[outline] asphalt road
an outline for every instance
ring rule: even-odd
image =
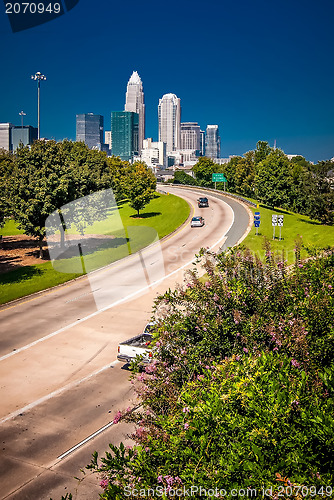
[[[2,448],[0,463],[0,499],[25,500],[58,500],[69,490],[80,500],[97,498],[101,490],[95,477],[88,473],[81,482],[74,479],[89,462],[94,450],[106,451],[109,443],[129,442],[129,428],[124,424],[110,425],[116,412],[136,403],[133,387],[129,382],[129,372],[116,359],[118,343],[140,332],[150,318],[153,302],[157,295],[183,281],[185,269],[192,267],[193,257],[203,245],[216,251],[221,247],[232,246],[245,234],[250,221],[248,211],[236,201],[209,193],[210,207],[198,209],[196,202],[200,191],[171,187],[163,189],[184,197],[192,206],[191,215],[203,215],[206,223],[203,228],[190,228],[189,221],[171,235],[136,254],[83,278],[48,291],[0,307],[0,441]],[[72,451],[70,450],[90,438]]]

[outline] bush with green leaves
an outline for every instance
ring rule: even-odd
[[[267,243],[265,262],[261,262],[246,249],[239,248],[217,256],[203,249],[199,256],[207,272],[206,281],[201,281],[195,271],[190,272],[184,285],[159,297],[155,305],[155,313],[160,319],[155,337],[155,360],[141,373],[135,374],[133,382],[137,388],[142,406],[134,412],[117,413],[115,423],[122,419],[136,423],[133,448],[111,446],[111,451],[100,461],[96,453],[89,467],[103,475],[104,499],[124,498],[124,487],[144,488],[190,486],[232,488],[277,487],[282,477],[294,485],[328,485],[333,481],[334,434],[333,409],[334,382],[332,353],[334,346],[334,252],[330,251],[300,263],[298,245],[296,249],[296,265],[287,269],[283,256],[274,256]]]

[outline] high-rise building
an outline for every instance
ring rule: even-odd
[[[127,111],[111,112],[111,144],[112,154],[119,157],[124,161],[133,161],[139,152],[138,144],[139,114]]]
[[[30,126],[16,126],[12,128],[12,147],[14,152],[21,145],[25,146],[27,145],[31,145],[34,141],[38,139],[38,129],[34,127]]]
[[[7,151],[12,151],[12,140],[11,131],[13,126],[11,123],[7,122],[8,123],[0,123],[0,148],[2,148],[6,150]]]
[[[140,77],[137,71],[133,71],[127,85],[126,98],[125,106],[124,110],[127,111],[136,113],[139,115],[138,134],[138,138],[139,152],[143,146],[143,142],[145,138],[145,112],[144,95],[142,82]]]
[[[145,162],[148,166],[154,169],[157,168],[167,168],[166,143],[162,142],[153,142],[152,138],[148,138],[143,141],[143,147],[141,151],[141,160]]]
[[[38,137],[38,132],[37,128],[30,126],[15,126],[10,123],[0,123],[0,148],[3,148],[8,151],[16,151],[20,144],[24,145],[22,146],[31,145]]]
[[[167,154],[180,148],[181,134],[181,108],[180,99],[174,94],[169,93],[164,95],[159,101],[158,111],[159,125],[159,140],[166,143]]]
[[[200,148],[200,127],[197,122],[182,122],[181,125],[181,143],[180,150],[190,150],[197,151],[199,154]]]
[[[76,114],[76,141],[81,141],[85,143],[90,149],[94,149],[103,150],[104,146],[103,134],[103,130],[104,120],[102,115],[96,115],[92,113],[86,114]]]
[[[200,156],[205,156],[205,131],[200,130]]]
[[[109,150],[111,150],[111,131],[105,131],[105,142],[108,146]]]
[[[220,158],[220,138],[219,134],[218,125],[207,125],[206,133],[205,146],[205,155],[210,158],[213,159]]]

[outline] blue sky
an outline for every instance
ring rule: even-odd
[[[311,161],[325,160],[334,156],[334,43],[333,30],[334,0],[240,0],[200,1],[196,0],[144,1],[80,0],[78,4],[63,16],[40,26],[12,34],[3,3],[0,7],[0,24],[2,77],[0,81],[1,96],[0,121],[21,124],[19,111],[27,113],[24,123],[37,126],[37,88],[30,76],[39,70],[48,77],[41,85],[41,136],[60,140],[64,138],[75,139],[75,114],[91,112],[104,115],[105,129],[110,129],[110,112],[124,109],[126,85],[133,70],[137,70],[143,81],[146,107],[146,136],[158,139],[157,105],[164,93],[174,92],[181,100],[182,121],[197,121],[203,129],[209,124],[219,124],[223,157],[254,149],[258,140],[265,140],[280,147],[288,154],[301,154]]]

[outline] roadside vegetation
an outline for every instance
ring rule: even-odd
[[[158,297],[152,309],[157,325],[154,337],[154,361],[142,372],[134,365],[133,381],[141,406],[114,415],[115,426],[121,419],[134,423],[133,447],[112,446],[103,458],[95,454],[87,468],[99,474],[101,498],[108,500],[143,497],[153,500],[163,489],[165,498],[175,497],[175,492],[195,486],[210,491],[215,498],[225,498],[233,489],[239,491],[256,490],[259,497],[266,488],[271,498],[322,498],[332,496],[334,475],[334,387],[333,364],[334,336],[334,251],[333,244],[334,194],[331,175],[332,161],[312,165],[301,157],[288,159],[282,151],[271,149],[266,142],[259,142],[255,150],[231,159],[225,166],[202,157],[194,168],[196,179],[190,182],[185,173],[176,173],[175,182],[212,187],[211,175],[220,171],[226,175],[229,191],[260,201],[261,223],[257,237],[254,227],[243,245],[218,255],[202,249],[197,258],[206,272],[205,280],[200,279],[196,270],[189,271],[183,285]],[[55,230],[56,236],[109,235],[111,243],[106,249],[103,244],[85,257],[85,265],[91,269],[103,266],[152,242],[156,234],[161,238],[179,226],[189,215],[189,205],[172,195],[157,195],[155,177],[143,163],[130,164],[89,149],[82,143],[38,141],[30,148],[20,148],[15,155],[0,152],[1,180],[0,220],[4,236],[21,232],[36,238],[43,257],[43,243],[46,233],[45,220],[52,213],[58,214],[60,223]],[[68,273],[58,272],[49,263],[25,267],[0,275],[4,302],[54,285],[84,274],[81,257],[68,255],[58,261]],[[123,228],[111,223],[116,216],[102,197],[99,204],[79,205],[68,225],[67,204],[112,188]],[[269,242],[272,237],[271,213],[284,214],[283,241]]]
[[[249,198],[254,198],[259,202],[273,209],[278,208],[307,216],[324,224],[332,224],[334,220],[334,161],[322,161],[314,165],[301,156],[292,157],[290,161],[282,150],[271,148],[266,141],[258,141],[255,150],[247,152],[243,157],[239,156],[232,157],[228,163],[222,165],[216,164],[210,158],[201,157],[193,168],[195,178],[183,172],[176,172],[173,182],[177,184],[188,184],[213,188],[212,173],[223,173],[227,180],[227,191]],[[224,189],[224,183],[217,183],[217,189]]]
[[[85,270],[90,271],[105,266],[141,249],[153,242],[156,237],[160,239],[169,234],[177,228],[187,219],[190,209],[188,204],[182,199],[172,195],[166,195],[156,194],[142,214],[141,218],[133,217],[134,213],[128,202],[122,202],[119,206],[119,211],[124,229],[112,232],[115,239],[111,240],[112,245],[104,249],[102,239],[101,248],[95,247],[94,252],[85,254],[84,259]],[[69,281],[85,274],[80,257],[72,257],[67,259],[57,260],[54,268],[51,262],[30,266],[25,266],[6,273],[0,274],[0,303],[2,304]],[[108,225],[113,226],[111,220],[107,219],[86,227],[86,234],[103,234],[107,236],[112,234],[108,231]],[[9,228],[15,228],[13,221],[9,221]],[[8,226],[6,222],[5,233]],[[79,234],[74,229],[73,233]]]
[[[257,236],[254,226],[244,241],[248,248],[261,259],[265,258],[263,247],[265,238],[272,240],[272,251],[277,252],[281,255],[284,250],[284,257],[289,265],[294,261],[295,240],[301,240],[301,257],[305,257],[334,244],[334,161],[322,161],[314,165],[301,156],[297,156],[290,159],[281,150],[272,148],[264,141],[258,141],[255,151],[249,151],[243,156],[232,157],[228,163],[222,165],[216,164],[210,158],[201,157],[193,168],[194,178],[182,171],[176,171],[172,182],[176,184],[183,184],[213,188],[215,185],[212,181],[212,173],[223,173],[227,180],[227,188],[229,192],[242,196],[258,204],[259,208],[251,208],[252,212],[260,212],[261,221]],[[273,229],[271,221],[272,214],[284,215],[284,224],[280,231],[283,239],[279,240],[279,226],[275,227],[275,237],[273,241]],[[220,190],[224,189],[224,183],[217,183],[216,187]]]
[[[293,264],[295,257],[295,251],[296,239],[301,243],[301,258],[305,258],[311,254],[313,255],[323,249],[334,244],[334,226],[322,224],[320,222],[303,215],[280,209],[272,209],[260,204],[258,208],[250,207],[253,213],[260,212],[260,217],[261,223],[256,236],[256,229],[253,224],[252,229],[243,242],[249,249],[261,259],[265,257],[264,245],[266,239],[271,241],[271,245],[272,251],[282,256],[286,260],[287,264]],[[284,216],[284,223],[281,229],[281,240],[279,240],[279,227],[275,226],[275,239],[273,240],[272,214],[280,214]]]
[[[115,157],[109,158],[102,152],[89,149],[85,144],[68,141],[36,141],[32,146],[19,148],[16,155],[0,150],[0,187],[2,193],[0,211],[0,235],[4,237],[25,234],[35,239],[39,247],[39,256],[49,258],[45,250],[46,220],[52,213],[55,220],[51,229],[62,250],[53,267],[50,262],[25,266],[0,274],[0,303],[4,303],[65,282],[111,263],[139,250],[172,232],[187,219],[190,209],[185,201],[172,195],[162,195],[156,192],[156,180],[152,172],[145,164],[138,162],[131,165]],[[65,239],[71,241],[72,252],[66,252]],[[79,255],[78,244],[82,240],[83,258]]]
[[[235,249],[227,254],[215,255],[203,250],[199,256],[207,273],[207,282],[199,280],[196,271],[189,272],[185,284],[175,291],[168,291],[156,300],[154,312],[159,321],[155,338],[155,359],[143,372],[133,375],[142,407],[134,412],[130,410],[115,415],[114,424],[123,419],[136,423],[133,447],[111,446],[105,457],[99,457],[96,452],[87,468],[99,473],[103,499],[135,498],[141,495],[149,499],[156,498],[152,492],[165,488],[165,499],[194,485],[215,492],[211,496],[223,499],[232,489],[241,490],[256,489],[261,497],[263,488],[268,489],[271,498],[322,498],[332,496],[334,461],[334,379],[333,375],[334,323],[334,249],[307,261],[300,261],[300,249],[297,242],[294,268],[287,268],[285,262],[276,258],[267,241],[265,261],[261,262],[248,250]]]

